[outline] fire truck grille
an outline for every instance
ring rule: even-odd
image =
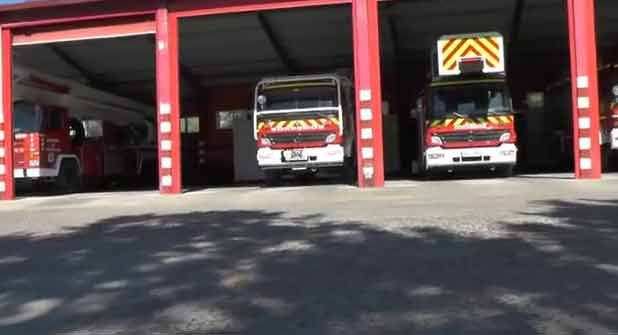
[[[459,132],[440,134],[440,138],[444,144],[456,143],[475,142],[490,141],[492,142],[499,141],[500,137],[506,132],[503,130],[489,130],[485,131],[481,131]]]
[[[272,144],[289,144],[294,143],[317,142],[324,142],[330,133],[326,132],[313,132],[309,133],[297,133],[269,135],[267,138],[271,141]]]

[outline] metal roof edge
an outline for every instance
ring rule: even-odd
[[[0,5],[0,13],[16,11],[25,10],[30,10],[48,8],[69,5],[73,5],[85,3],[101,2],[107,0],[27,0],[17,3]]]

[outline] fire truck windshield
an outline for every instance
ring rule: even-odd
[[[504,87],[495,85],[453,85],[455,86],[436,87],[431,90],[430,105],[428,111],[430,118],[456,117],[484,116],[491,115],[505,115],[511,113],[508,93]]]
[[[276,83],[262,84],[258,90],[258,98],[256,103],[258,111],[299,109],[322,108],[337,108],[339,105],[338,91],[336,81],[330,79],[326,80],[306,81],[298,82]]]
[[[40,108],[33,104],[26,102],[21,101],[14,104],[13,112],[14,122],[14,133],[28,133],[39,132],[42,128],[43,112]]]

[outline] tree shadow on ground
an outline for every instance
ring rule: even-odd
[[[458,235],[435,228],[411,228],[395,232],[358,222],[338,222],[319,215],[291,217],[285,213],[261,211],[220,211],[165,215],[149,215],[108,218],[62,234],[44,237],[17,234],[0,238],[0,334],[424,334],[609,334],[618,330],[618,203],[585,201],[572,203],[556,202],[540,204],[543,210],[526,212],[526,220],[514,222],[505,219],[503,236],[491,238]]]

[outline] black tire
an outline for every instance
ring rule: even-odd
[[[514,172],[514,166],[507,166],[500,168],[498,171],[501,177],[505,178],[509,178],[513,176]]]
[[[55,184],[55,190],[64,193],[72,193],[79,192],[82,186],[82,182],[79,169],[79,166],[75,160],[70,159],[62,161],[58,177],[56,177]]]
[[[265,170],[264,173],[264,178],[266,186],[277,186],[281,185],[281,179],[282,175],[280,171],[276,170]]]
[[[356,161],[354,158],[350,157],[351,158],[345,158],[344,162],[343,171],[343,182],[346,184],[353,185],[357,184],[357,177],[358,179],[357,170],[357,166]]]
[[[612,172],[615,168],[612,163],[612,151],[610,146],[608,145],[604,145],[601,148],[602,173]]]

